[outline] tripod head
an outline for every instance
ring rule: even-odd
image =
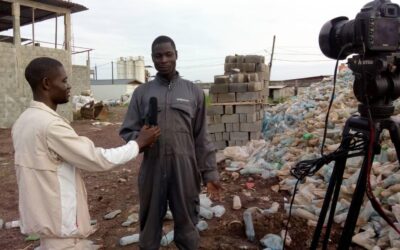
[[[355,77],[353,88],[354,93],[357,99],[360,103],[358,109],[362,117],[367,117],[368,113],[368,108],[367,103],[369,104],[369,108],[373,119],[382,119],[389,118],[394,112],[393,101],[400,97],[400,52],[384,53],[383,55],[379,53],[363,58],[359,55],[356,55],[348,59],[348,67],[352,70]]]

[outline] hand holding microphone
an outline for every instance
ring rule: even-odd
[[[156,125],[158,125],[157,121],[158,113],[158,107],[157,98],[155,97],[151,97],[149,101],[149,106],[148,113],[146,116],[145,124],[142,128],[136,140],[139,146],[140,150],[141,153],[145,147],[149,146],[151,147],[157,140],[160,135],[160,128]]]

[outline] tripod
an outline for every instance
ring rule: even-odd
[[[368,146],[370,142],[370,125],[364,109],[364,105],[360,104],[359,109],[361,116],[353,116],[348,119],[343,130],[341,143],[339,149],[343,150],[343,154],[336,158],[331,159],[336,161],[334,167],[318,221],[314,234],[310,249],[317,249],[321,232],[330,206],[330,211],[325,233],[323,244],[323,249],[327,248],[330,233],[341,186],[347,158],[358,156],[364,156],[364,157],[356,187],[354,192],[349,210],[342,233],[338,247],[341,250],[349,248],[366,189],[368,168],[370,167],[368,161]],[[373,148],[373,155],[380,153],[381,147],[379,144],[379,137],[383,129],[388,129],[390,133],[390,137],[395,147],[396,152],[399,160],[400,152],[400,122],[390,117],[394,110],[393,106],[372,108],[372,115],[373,125],[376,131]],[[355,141],[361,142],[362,147],[356,152],[350,155],[350,143]]]

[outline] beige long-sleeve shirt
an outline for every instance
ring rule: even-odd
[[[105,149],[97,147],[88,138],[77,135],[67,120],[43,103],[32,101],[30,107],[22,113],[12,128],[12,135],[15,152],[15,164],[19,194],[19,205],[21,232],[25,234],[34,233],[48,237],[70,237],[85,238],[94,231],[90,224],[90,218],[87,201],[87,194],[80,170],[93,171],[105,171],[124,163],[137,156],[139,152],[138,144],[133,140],[123,146],[111,149]]]

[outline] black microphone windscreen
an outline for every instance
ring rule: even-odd
[[[156,126],[157,124],[158,106],[158,102],[156,97],[151,97],[149,101],[149,119],[148,121],[150,126]]]

